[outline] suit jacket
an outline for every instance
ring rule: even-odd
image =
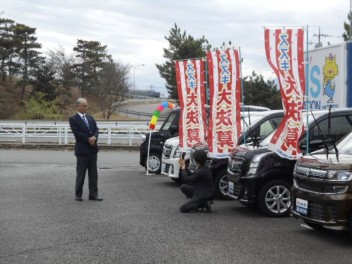
[[[192,184],[193,188],[193,197],[195,197],[201,199],[208,199],[213,197],[214,195],[214,189],[215,191],[214,184],[212,178],[211,172],[208,166],[204,165],[203,166],[199,166],[196,171],[192,174],[188,169],[184,170],[181,171],[183,180]]]
[[[89,125],[89,129],[86,125],[81,117],[77,112],[75,115],[69,118],[69,123],[72,131],[75,137],[76,142],[75,145],[75,155],[89,155],[92,153],[98,153],[98,148],[97,143],[96,141],[96,146],[91,146],[89,143],[88,139],[93,136],[97,137],[97,142],[98,140],[99,130],[95,121],[93,117],[89,115],[85,115]]]

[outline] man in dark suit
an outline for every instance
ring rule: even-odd
[[[99,130],[93,117],[85,114],[88,108],[88,104],[86,98],[79,98],[76,102],[77,112],[74,116],[70,117],[69,122],[72,131],[75,137],[76,142],[75,145],[75,154],[77,159],[76,174],[75,195],[77,201],[83,201],[82,196],[86,172],[88,169],[89,198],[89,200],[102,201],[103,199],[98,196],[98,191],[97,184],[98,180],[97,165],[97,158],[98,148],[97,143]]]
[[[207,154],[205,150],[197,150],[193,153],[193,157],[198,166],[193,174],[186,167],[184,159],[180,158],[179,162],[181,169],[182,180],[191,184],[182,184],[180,188],[187,198],[191,198],[187,202],[180,207],[180,212],[185,213],[196,210],[201,209],[207,212],[211,212],[211,205],[213,198],[215,189],[210,169],[206,164]]]

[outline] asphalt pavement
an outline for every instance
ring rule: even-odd
[[[101,151],[98,158],[99,172],[99,193],[105,200],[101,202],[87,200],[87,181],[84,189],[83,202],[74,201],[75,159],[72,151],[0,149],[0,263],[179,263],[336,263],[351,263],[352,255],[352,242],[345,233],[330,231],[317,232],[304,227],[301,222],[292,218],[269,218],[234,201],[214,201],[212,214],[198,212],[182,215],[179,211],[179,207],[186,199],[179,190],[179,185],[162,175],[146,175],[145,170],[138,163],[138,151]]]

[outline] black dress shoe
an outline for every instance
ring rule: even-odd
[[[75,197],[76,201],[82,201],[84,200],[80,197],[76,197],[76,199]]]
[[[103,201],[103,198],[97,197],[89,197],[89,200],[99,201]]]
[[[204,207],[204,211],[208,213],[212,212],[211,211],[211,207],[212,201],[209,201],[209,200],[205,202]]]
[[[207,213],[211,213],[211,204],[214,202],[211,200],[204,200],[202,201],[201,202],[201,203],[198,209],[202,209],[200,210]]]

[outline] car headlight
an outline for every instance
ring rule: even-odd
[[[250,167],[248,173],[248,174],[252,175],[257,173],[256,172],[258,167],[257,165],[259,164],[253,164],[255,163],[252,164],[251,162]]]
[[[256,155],[253,157],[250,163],[249,168],[248,174],[256,174],[258,167],[262,158],[269,154],[271,152],[266,152],[268,153],[264,153]]]
[[[325,193],[329,193],[342,194],[347,192],[348,190],[348,186],[327,186],[324,191]]]
[[[346,171],[340,170],[342,171],[338,171],[328,170],[327,173],[326,177],[329,179],[339,181],[348,181],[352,179],[352,175],[351,171]]]
[[[181,153],[182,153],[180,148],[181,147],[177,146],[174,156],[174,158],[180,158],[181,157]]]

